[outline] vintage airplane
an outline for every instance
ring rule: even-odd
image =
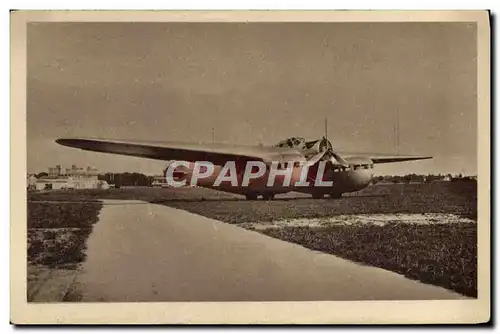
[[[300,137],[291,137],[272,146],[247,146],[227,144],[207,143],[203,144],[197,143],[147,141],[133,141],[90,138],[63,138],[55,140],[59,144],[84,150],[170,161],[210,161],[215,167],[214,173],[209,177],[198,180],[197,185],[200,186],[243,195],[249,200],[253,200],[259,197],[270,200],[277,194],[295,191],[310,194],[315,198],[323,198],[326,194],[333,198],[339,198],[344,193],[359,191],[370,185],[373,175],[372,171],[375,164],[389,163],[427,159],[433,158],[428,156],[409,156],[363,153],[342,152],[334,150],[326,135],[319,140],[308,141]],[[250,161],[260,161],[269,166],[273,163],[278,163],[278,167],[283,169],[290,168],[292,172],[290,184],[280,183],[283,179],[278,177],[276,182],[271,186],[266,183],[268,173],[251,181],[246,187],[225,182],[214,187],[214,182],[228,161],[234,161],[240,183],[246,164]],[[331,181],[331,187],[317,187],[315,181],[316,173],[321,161],[325,169],[322,175],[324,181]],[[312,181],[308,187],[294,185],[301,177],[304,163],[308,166],[307,180]],[[193,168],[185,168],[172,175],[177,179],[190,178],[193,173]]]

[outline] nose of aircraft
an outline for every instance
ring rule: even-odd
[[[366,188],[370,183],[372,179],[373,174],[371,170],[367,169],[363,169],[365,170],[360,170],[354,171],[351,175],[350,180],[352,183],[353,188],[356,190],[360,190]]]

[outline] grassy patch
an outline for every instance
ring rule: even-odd
[[[340,199],[326,199],[316,200],[309,198],[293,198],[281,197],[274,201],[258,201],[230,200],[224,201],[208,199],[204,201],[174,201],[166,199],[162,202],[158,200],[156,202],[177,208],[182,209],[233,224],[279,220],[298,218],[310,218],[327,217],[342,214],[410,213],[450,213],[473,218],[477,218],[477,192],[475,183],[460,183],[443,182],[432,184],[411,184],[377,185],[366,189],[361,192],[346,196]]]
[[[50,301],[60,301],[57,296],[64,296],[65,292],[57,289],[65,289],[65,284],[46,287],[48,279],[53,284],[67,281],[68,270],[75,270],[78,264],[82,262],[85,258],[86,241],[92,229],[92,225],[98,221],[98,214],[102,206],[100,202],[91,200],[84,202],[67,202],[73,200],[67,194],[62,193],[29,194],[27,206],[28,225],[27,248],[28,271],[27,288],[27,297],[30,302],[37,298],[57,298]],[[57,273],[66,273],[63,279],[56,280]]]
[[[140,200],[150,202],[177,201],[191,201],[214,200],[232,200],[241,199],[245,197],[204,188],[164,188],[142,187],[124,187],[118,189],[112,188],[105,190],[91,189],[53,191],[41,193],[28,193],[29,200],[34,201],[95,201],[103,199],[132,200]]]
[[[321,228],[299,227],[272,228],[258,231],[272,237],[302,245],[307,248],[339,256],[354,261],[390,270],[420,281],[444,287],[472,297],[477,297],[477,231],[475,223],[422,225],[414,225],[393,223],[385,226],[367,225],[338,225]]]
[[[28,262],[32,264],[41,265],[45,265],[53,267],[71,264],[81,263],[84,259],[85,242],[92,229],[92,225],[98,220],[98,214],[102,206],[100,202],[67,203],[67,202],[28,202],[27,210],[28,216]]]

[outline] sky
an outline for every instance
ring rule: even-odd
[[[476,25],[467,23],[128,23],[29,23],[28,28],[27,59],[27,136],[28,172],[41,172],[56,164],[98,167],[100,172],[141,172],[147,174],[160,174],[166,162],[77,150],[56,144],[54,140],[61,137],[94,137],[122,139],[211,142],[214,127],[216,141],[247,145],[272,145],[283,139],[294,136],[317,139],[324,135],[324,119],[328,117],[328,136],[335,150],[346,151],[432,155],[433,160],[377,165],[375,174],[440,173],[477,174],[477,94]],[[396,123],[399,130],[397,141],[394,132]]]

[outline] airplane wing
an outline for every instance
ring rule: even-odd
[[[421,160],[432,159],[432,157],[430,156],[393,156],[373,157],[372,155],[371,159],[375,164],[388,163],[401,162],[408,161]]]
[[[425,156],[403,155],[392,155],[388,154],[370,153],[357,153],[339,152],[342,156],[347,158],[354,157],[363,157],[371,159],[375,164],[389,163],[400,162],[431,159],[434,157],[430,156]]]
[[[215,164],[223,164],[228,161],[257,161],[270,162],[278,156],[285,154],[301,154],[297,150],[288,148],[249,146],[226,144],[207,144],[172,142],[148,141],[138,141],[118,140],[94,138],[62,138],[55,140],[58,144],[90,151],[132,156],[160,160],[205,161],[209,161]]]

